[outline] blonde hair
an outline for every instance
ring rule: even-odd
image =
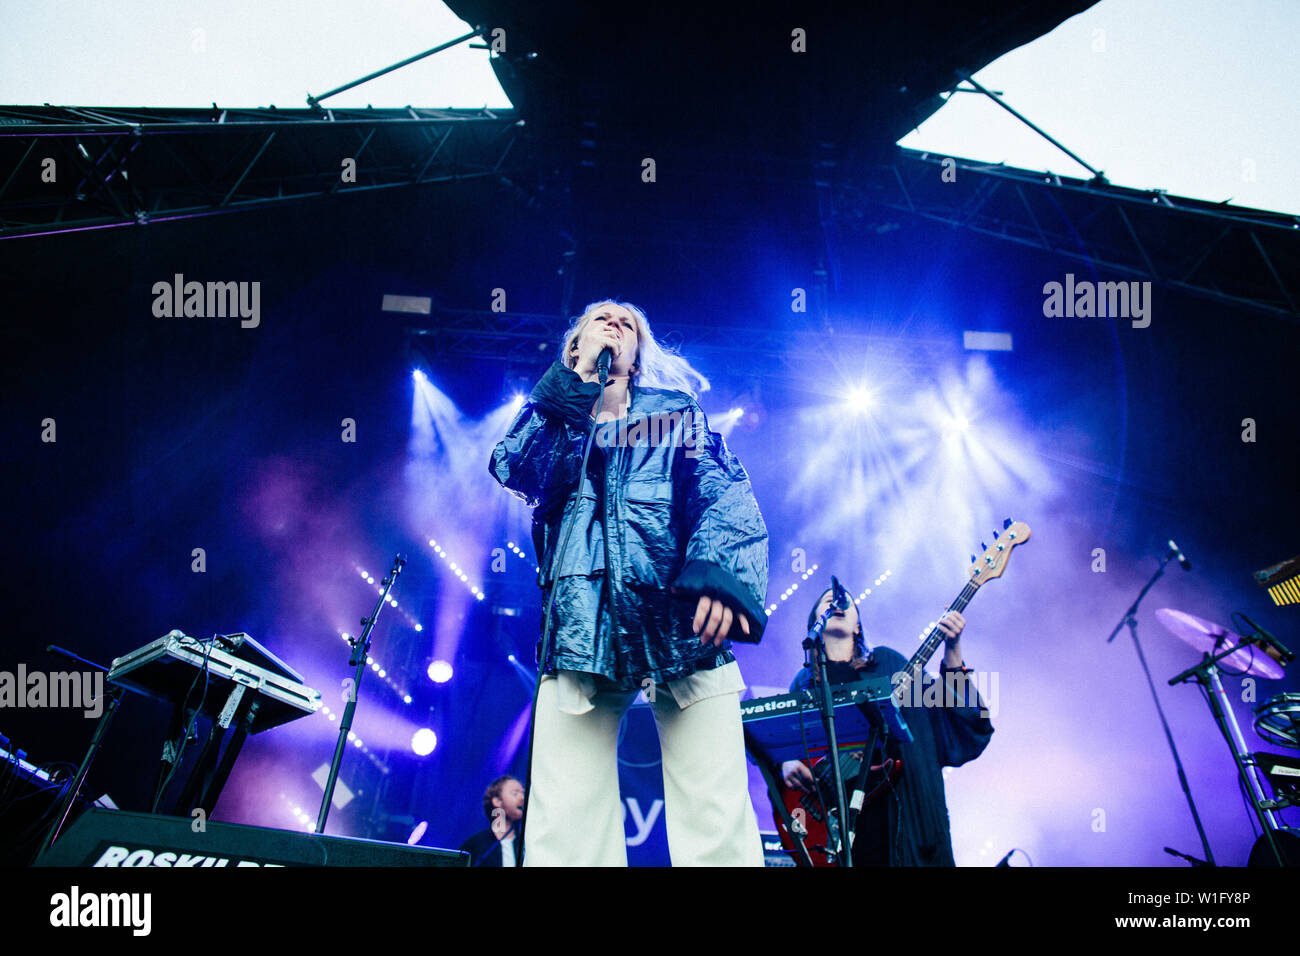
[[[691,365],[685,358],[673,351],[662,347],[656,342],[644,313],[636,306],[630,303],[607,299],[590,303],[565,333],[562,342],[563,361],[570,369],[576,365],[577,355],[574,349],[579,338],[586,326],[603,307],[615,306],[628,310],[637,325],[638,349],[631,377],[633,383],[640,386],[672,389],[684,392],[696,398],[711,387],[708,379]]]

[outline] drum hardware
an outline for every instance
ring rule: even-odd
[[[1167,631],[1202,652],[1201,662],[1170,679],[1170,686],[1193,681],[1202,687],[1215,722],[1227,742],[1253,811],[1263,831],[1250,856],[1251,865],[1259,865],[1264,859],[1279,866],[1295,865],[1300,858],[1294,855],[1294,838],[1275,813],[1290,803],[1283,790],[1281,800],[1270,800],[1265,795],[1263,783],[1271,784],[1274,774],[1263,771],[1262,758],[1268,757],[1270,771],[1281,767],[1285,776],[1285,759],[1280,763],[1272,755],[1250,753],[1220,677],[1220,665],[1232,667],[1240,674],[1274,679],[1284,676],[1283,662],[1294,656],[1273,638],[1256,628],[1257,633],[1245,638],[1223,626],[1175,609],[1163,608],[1156,612],[1157,619]]]

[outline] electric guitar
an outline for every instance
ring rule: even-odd
[[[832,766],[824,756],[814,761],[811,768],[816,785],[810,793],[787,787],[783,780],[776,781],[786,813],[774,809],[774,817],[783,847],[796,854],[796,843],[785,823],[788,817],[794,827],[805,831],[803,841],[814,866],[827,867],[837,866],[837,854],[839,819],[836,811]],[[1031,532],[1026,524],[1005,519],[1002,533],[994,532],[994,543],[978,558],[973,556],[967,584],[949,606],[950,610],[963,611],[983,584],[1002,575],[1013,549],[1028,540]],[[936,624],[904,667],[894,689],[894,700],[902,707],[912,700],[912,685],[921,675],[924,667],[944,641],[943,633]],[[904,770],[902,758],[884,758],[880,764],[872,765],[863,786],[861,806],[865,807],[897,782]],[[865,742],[842,745],[839,757],[841,773],[850,796],[861,771]]]

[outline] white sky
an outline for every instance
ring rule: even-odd
[[[1163,188],[1174,194],[1300,214],[1300,181],[1297,177],[1297,155],[1300,151],[1300,112],[1294,100],[1300,59],[1300,1],[1283,0],[1104,0],[1045,36],[1002,57],[974,76],[983,87],[1003,93],[1005,101],[1107,176],[1113,184],[1139,188]],[[901,146],[1086,178],[1091,174],[982,94],[961,93],[900,142]]]
[[[1300,181],[1295,172],[1300,140],[1294,96],[1300,38],[1300,1],[1283,0],[1105,0],[1042,38],[1007,55],[975,77],[1120,185],[1300,213]],[[307,92],[316,94],[468,32],[438,0],[316,0],[310,4],[248,0],[0,0],[0,103],[17,105],[150,106],[304,106]],[[981,95],[960,94],[902,142],[901,146],[1084,177],[1087,172]],[[335,106],[508,107],[483,51],[464,44],[326,101]]]
[[[204,107],[216,101],[220,106],[306,108],[306,94],[318,94],[467,33],[469,28],[436,0],[111,0],[0,0],[0,103],[105,106]],[[324,102],[326,106],[510,107],[489,65],[487,51],[471,49],[468,41]]]

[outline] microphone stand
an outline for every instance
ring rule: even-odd
[[[832,698],[829,681],[826,650],[823,639],[824,628],[836,609],[833,601],[812,626],[803,642],[804,649],[810,656],[809,666],[816,669],[819,678],[820,690],[818,704],[828,743],[828,758],[831,763],[836,801],[836,811],[839,818],[839,829],[837,855],[841,866],[852,867],[852,833],[850,829],[849,809],[846,802],[843,774],[840,764]],[[833,823],[828,816],[828,824]]]
[[[379,613],[387,600],[392,587],[406,562],[400,554],[395,557],[395,563],[387,576],[382,579],[382,589],[376,606],[369,617],[362,620],[363,629],[360,636],[349,640],[353,652],[348,663],[355,668],[353,681],[345,708],[317,820],[315,833],[323,834],[341,765],[342,758],[356,707],[360,684],[367,667],[371,635]]]
[[[1127,625],[1156,707],[1163,730],[1175,763],[1181,788],[1185,796],[1202,844],[1203,852],[1208,865],[1217,866],[1189,787],[1183,765],[1170,729],[1159,700],[1156,689],[1138,637],[1137,610],[1140,603],[1154,584],[1163,574],[1168,563],[1174,556],[1174,551],[1168,551],[1162,559],[1156,572],[1142,589],[1107,639],[1107,643],[1112,642],[1122,628]]]

